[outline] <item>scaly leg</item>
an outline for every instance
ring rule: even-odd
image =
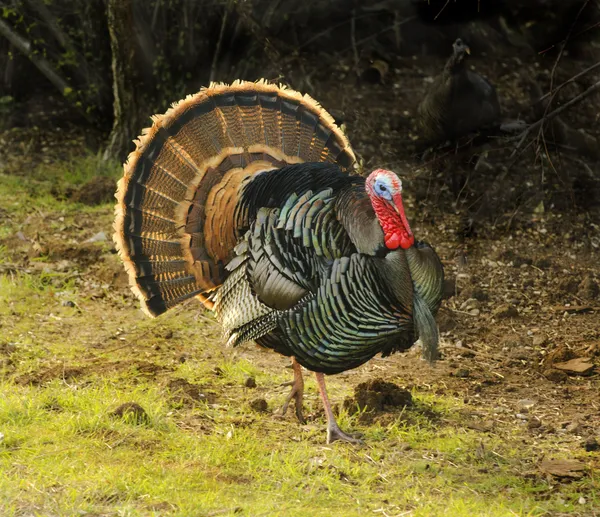
[[[303,415],[303,410],[302,406],[303,402],[304,382],[301,366],[292,355],[292,366],[294,373],[294,380],[290,383],[285,383],[292,386],[291,390],[284,403],[279,413],[282,417],[286,414],[289,404],[293,397],[295,400],[295,413],[297,418],[301,424],[305,424],[306,421]]]
[[[330,404],[326,390],[324,374],[315,372],[315,376],[318,384],[319,389],[324,406],[327,418],[327,444],[332,443],[337,440],[360,444],[364,442],[343,432],[339,427],[337,423]]]

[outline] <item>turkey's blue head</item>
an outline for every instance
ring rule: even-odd
[[[382,169],[376,169],[368,177],[365,184],[366,191],[369,196],[376,215],[383,230],[385,244],[388,249],[393,250],[398,248],[407,249],[414,245],[414,237],[406,218],[402,200],[402,182],[395,173]]]

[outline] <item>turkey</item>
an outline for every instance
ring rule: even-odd
[[[418,109],[419,122],[421,135],[426,142],[431,145],[452,141],[482,129],[499,126],[501,117],[499,101],[495,88],[485,79],[480,75],[466,68],[466,57],[470,53],[470,49],[460,38],[453,43],[453,53],[447,61],[442,72],[432,83]]]
[[[176,104],[162,116],[154,116],[152,128],[145,130],[125,165],[116,196],[115,243],[129,275],[131,286],[147,315],[156,316],[194,296],[213,312],[223,327],[226,343],[233,347],[250,340],[291,358],[295,381],[281,412],[295,399],[297,417],[302,420],[303,380],[301,367],[314,371],[327,416],[327,441],[358,441],[339,429],[326,393],[324,374],[335,374],[360,366],[380,352],[382,356],[408,349],[420,337],[425,358],[435,359],[439,334],[434,318],[442,298],[443,270],[438,256],[428,244],[415,240],[403,208],[401,180],[392,172],[377,168],[366,178],[354,175],[356,159],[347,139],[328,113],[310,97],[263,81],[255,83],[237,81],[231,85],[214,84]]]

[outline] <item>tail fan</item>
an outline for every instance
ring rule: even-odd
[[[212,308],[211,294],[226,278],[225,264],[234,256],[233,250],[241,229],[248,225],[247,212],[236,210],[242,188],[257,173],[303,162],[334,162],[347,173],[355,167],[356,159],[347,139],[328,113],[310,97],[262,80],[256,83],[237,81],[230,85],[214,84],[175,104],[164,115],[154,116],[152,127],[143,131],[124,167],[124,175],[118,184],[114,240],[129,275],[131,287],[148,315],[156,316],[187,299],[196,296],[208,307]]]

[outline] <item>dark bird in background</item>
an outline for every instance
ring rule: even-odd
[[[443,270],[439,258],[429,245],[414,239],[402,202],[402,183],[395,173],[377,168],[366,178],[350,174],[355,170],[355,156],[347,140],[328,113],[308,96],[261,81],[214,85],[178,103],[164,115],[154,117],[154,125],[143,133],[129,158],[117,192],[115,242],[129,274],[131,285],[146,312],[153,317],[194,296],[215,313],[224,330],[227,345],[236,346],[248,340],[292,358],[294,381],[282,412],[294,398],[297,416],[302,420],[303,379],[301,365],[315,373],[327,417],[327,441],[358,441],[339,429],[327,397],[324,376],[358,367],[380,352],[384,356],[407,349],[420,337],[426,358],[435,359],[439,335],[434,318],[443,294]]]
[[[442,72],[430,86],[418,109],[418,121],[423,139],[430,145],[440,144],[449,141],[453,142],[462,137],[481,130],[500,126],[501,112],[498,97],[494,86],[479,74],[468,69],[466,63],[470,49],[460,38],[453,43],[453,51],[446,63]]]

